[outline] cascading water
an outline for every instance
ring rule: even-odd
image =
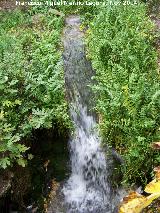
[[[71,174],[69,179],[63,188],[63,192],[65,197],[65,202],[67,205],[67,213],[112,213],[111,196],[111,187],[108,180],[109,174],[109,166],[106,162],[106,159],[102,149],[96,126],[96,117],[94,113],[89,110],[93,107],[93,102],[95,98],[88,86],[91,82],[91,77],[94,75],[90,64],[85,57],[85,49],[83,39],[84,33],[80,31],[80,19],[76,16],[71,16],[66,19],[66,26],[64,32],[64,58],[65,78],[68,96],[68,100],[70,101],[70,114],[75,127],[75,132],[70,141],[71,165]]]

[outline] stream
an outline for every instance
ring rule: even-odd
[[[110,165],[107,164],[106,158],[102,148],[97,128],[96,115],[92,110],[94,106],[93,102],[95,98],[89,86],[91,84],[94,73],[89,62],[86,58],[84,39],[84,32],[80,31],[81,22],[79,16],[69,16],[66,20],[66,26],[64,30],[63,40],[64,42],[64,52],[63,56],[64,60],[65,78],[68,99],[70,104],[70,115],[74,125],[75,131],[70,140],[69,144],[71,163],[71,173],[69,178],[63,187],[64,199],[65,204],[67,207],[67,213],[112,213],[112,192],[111,185],[109,181],[109,171]]]

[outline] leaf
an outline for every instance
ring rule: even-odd
[[[23,167],[25,167],[27,165],[27,161],[21,158],[17,159],[18,166],[19,165]]]
[[[141,195],[135,192],[131,192],[130,194],[123,199],[123,202],[120,208],[120,209],[119,213],[137,213],[141,211],[137,211],[140,207],[139,208],[140,203],[144,202],[145,198]]]
[[[6,157],[0,160],[0,167],[4,168],[3,169],[7,168],[7,166],[9,166],[11,164],[9,158],[10,157]]]
[[[30,147],[25,147],[27,146],[21,144],[17,144],[17,149],[18,147],[19,152],[24,152],[28,150],[29,148]]]
[[[13,126],[12,128],[10,123],[8,124],[9,123],[4,123],[3,128],[3,132],[7,132],[5,133],[10,132],[13,130],[14,130],[14,128]]]
[[[0,119],[1,121],[4,117],[4,112],[5,111],[1,110],[0,115]]]
[[[146,185],[148,186],[146,186],[144,191],[151,194],[156,193],[160,193],[160,180],[156,181],[158,180],[155,179],[148,184]]]
[[[15,101],[16,106],[17,105],[21,105],[22,101],[21,101],[17,99]]]
[[[28,160],[32,160],[34,156],[32,154],[28,154]]]
[[[3,106],[7,106],[8,107],[12,106],[12,102],[7,100],[3,102]]]
[[[1,144],[0,147],[0,152],[5,152],[6,150],[6,148],[4,144]]]
[[[123,199],[125,200],[126,198],[126,201],[123,202],[121,207],[120,208],[119,213],[141,213],[142,210],[146,207],[151,204],[153,200],[154,200],[160,196],[160,192],[158,193],[153,194],[147,197],[145,197],[135,192],[134,193],[134,197],[133,195],[133,191],[132,193],[128,195],[128,196]]]
[[[148,193],[152,194],[147,197],[145,197],[135,192],[132,192],[127,196],[123,199],[123,202],[120,208],[119,213],[139,213],[146,207],[151,204],[153,200],[158,199],[156,198],[160,197],[160,167],[158,167],[153,170],[156,172],[156,179],[155,179],[148,184],[147,185],[144,190],[147,194]]]

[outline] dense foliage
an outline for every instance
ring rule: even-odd
[[[93,67],[96,71],[96,84],[92,87],[98,97],[96,109],[100,115],[100,127],[102,134],[105,143],[109,144],[117,150],[124,158],[126,166],[123,170],[124,176],[124,182],[134,182],[138,181],[144,183],[150,175],[153,165],[160,162],[160,157],[156,151],[152,151],[150,147],[150,143],[159,139],[159,127],[160,119],[159,115],[160,109],[160,102],[159,79],[157,63],[157,54],[153,44],[154,39],[153,35],[154,27],[152,23],[146,15],[146,8],[144,4],[134,5],[123,6],[125,5],[113,6],[115,5],[104,7],[99,9],[99,13],[90,24],[90,28],[88,31],[88,54],[92,61]]]
[[[63,23],[63,17],[54,15],[54,10],[50,9],[49,11],[39,14],[34,11],[23,12],[18,10],[10,12],[0,12],[0,80],[0,91],[1,95],[0,100],[0,132],[1,136],[0,141],[0,167],[5,168],[15,162],[23,166],[26,164],[26,159],[32,155],[25,155],[25,151],[29,149],[25,145],[25,141],[28,136],[30,136],[33,130],[39,128],[50,128],[58,124],[59,130],[63,130],[63,129],[70,126],[70,123],[67,111],[67,105],[65,99],[64,88],[63,63],[61,57],[62,53],[61,42],[60,42]]]
[[[160,163],[160,157],[157,151],[153,151],[150,147],[150,143],[159,140],[159,110],[160,103],[159,80],[157,61],[157,54],[153,44],[154,40],[154,26],[146,14],[146,8],[144,4],[127,5],[122,2],[118,5],[113,4],[105,6],[58,6],[53,9],[52,7],[34,7],[23,12],[18,10],[11,12],[0,12],[0,71],[0,90],[1,94],[0,103],[0,131],[1,135],[0,142],[0,167],[4,168],[16,161],[20,165],[24,166],[27,158],[32,157],[24,153],[29,149],[25,145],[26,138],[31,135],[33,130],[39,128],[48,128],[53,127],[58,124],[60,130],[70,125],[64,94],[64,80],[61,56],[62,50],[60,39],[63,26],[63,14],[77,13],[82,15],[82,19],[85,24],[89,24],[88,37],[88,54],[96,71],[96,84],[92,87],[97,96],[97,105],[96,109],[100,116],[100,128],[104,142],[115,148],[124,157],[126,168],[123,167],[124,178],[124,182],[145,182],[150,175],[153,165]],[[150,6],[157,1],[152,0],[147,2]]]

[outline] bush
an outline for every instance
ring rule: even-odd
[[[7,166],[12,165],[15,161],[20,165],[25,166],[26,163],[25,152],[29,148],[24,145],[24,138],[30,136],[33,130],[39,128],[50,128],[56,124],[58,124],[60,132],[71,125],[67,111],[67,104],[65,100],[64,87],[64,80],[61,53],[61,33],[63,25],[63,18],[55,16],[51,11],[46,14],[35,14],[31,16],[28,12],[23,12],[18,10],[11,12],[1,12],[0,17],[1,21],[0,26],[0,78],[1,84],[0,88],[1,92],[0,107],[0,121],[1,119],[0,128],[1,135],[0,142],[0,167],[6,168]]]
[[[99,13],[90,24],[90,29],[88,32],[88,46],[89,56],[92,61],[93,67],[96,71],[95,79],[97,83],[92,87],[98,97],[96,109],[100,115],[101,120],[100,125],[101,132],[105,143],[109,143],[113,147],[125,158],[126,168],[123,168],[124,176],[124,182],[139,182],[144,183],[150,175],[153,165],[158,163],[160,159],[157,152],[150,150],[150,143],[159,139],[159,125],[160,119],[159,115],[160,97],[159,84],[158,80],[159,78],[157,64],[157,53],[153,45],[154,40],[153,31],[154,27],[152,23],[146,15],[146,9],[144,4],[124,6],[122,4],[118,6],[109,6],[99,9]]]

